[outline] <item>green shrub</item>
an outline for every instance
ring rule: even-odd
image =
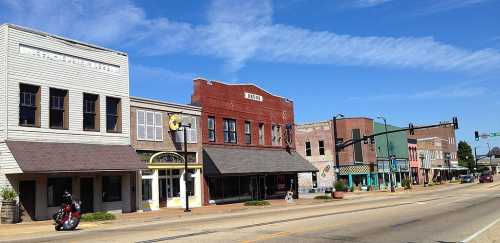
[[[248,201],[243,204],[246,206],[267,206],[271,204],[267,201],[261,200],[256,200],[254,201]]]
[[[338,182],[337,180],[334,186],[335,187],[335,191],[345,191],[347,190],[347,186],[346,185],[342,180],[338,180]]]
[[[14,189],[13,189],[9,187],[4,187],[0,189],[0,198],[1,198],[5,201],[13,201],[17,198],[17,194]]]
[[[402,185],[406,190],[411,189],[411,181],[409,179],[405,179],[402,181]]]
[[[316,200],[331,200],[332,198],[331,196],[325,195],[320,195],[313,198]]]
[[[105,212],[98,212],[94,213],[83,214],[80,221],[89,222],[100,221],[115,220],[116,218],[116,216],[114,214]]]

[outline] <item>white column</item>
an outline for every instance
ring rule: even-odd
[[[122,186],[121,191],[122,189],[122,212],[126,213],[131,212],[131,189],[130,191],[131,186],[130,182],[131,182],[129,174],[123,174],[121,177]]]
[[[185,184],[184,175],[186,172],[185,170],[181,170],[181,174],[179,179],[180,181],[180,196],[182,204],[182,207],[185,208],[186,206],[185,196],[186,194],[186,189]]]
[[[152,182],[152,201],[151,210],[155,210],[159,209],[159,176],[158,169],[153,169]]]

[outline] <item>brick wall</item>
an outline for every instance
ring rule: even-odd
[[[249,84],[229,84],[201,79],[194,79],[194,92],[192,96],[192,104],[202,107],[202,140],[204,144],[247,147],[272,148],[286,148],[284,132],[287,124],[294,124],[293,102],[285,98],[273,95],[260,88],[255,85]],[[232,119],[236,120],[237,144],[232,144],[224,143],[224,118]],[[283,141],[281,146],[273,146],[271,139],[272,138],[271,127],[273,124],[280,125],[281,127]],[[209,115],[215,117],[215,124],[216,142],[209,142],[208,137],[208,119]],[[244,122],[248,120],[251,124],[251,144],[245,144],[244,137]],[[258,135],[259,123],[263,123],[265,131],[264,135],[265,141],[264,145],[258,144]],[[258,101],[245,98],[245,93],[262,96],[262,101]],[[295,149],[295,142],[292,140],[291,148]],[[294,138],[293,131],[290,137]]]
[[[344,118],[337,120],[337,137],[341,138],[345,141],[352,139],[352,129],[360,129],[360,136],[373,134],[373,120],[368,118]],[[362,141],[363,163],[376,163],[376,156],[375,145],[371,144],[364,144]],[[353,151],[354,153],[354,146],[349,146],[341,151],[339,154],[340,158],[340,165],[352,164],[354,160]]]

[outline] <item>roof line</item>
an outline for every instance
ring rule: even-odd
[[[53,38],[67,42],[69,42],[69,44],[76,44],[104,51],[112,52],[121,55],[128,56],[128,54],[124,52],[114,50],[96,45],[87,43],[69,38],[64,37],[37,30],[30,28],[17,25],[9,23],[5,23],[1,25],[3,26],[4,25],[8,26],[8,27],[38,35],[45,37],[49,37]]]
[[[224,85],[233,86],[246,86],[251,85],[249,86],[254,86],[260,89],[269,95],[277,97],[282,98],[288,101],[292,102],[294,101],[290,99],[283,96],[273,94],[265,89],[261,88],[261,87],[254,83],[236,83],[238,84],[224,82],[216,80],[209,80],[205,78],[201,77],[197,77],[197,78],[192,79],[194,80],[201,79],[209,82],[209,84],[214,83],[219,83]]]
[[[180,104],[176,103],[163,101],[154,99],[140,97],[134,96],[130,96],[130,101],[133,102],[133,101],[140,102],[145,102],[152,103],[160,105],[176,106],[179,107],[192,109],[201,111],[202,108],[198,106],[184,104]]]

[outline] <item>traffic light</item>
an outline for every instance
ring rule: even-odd
[[[453,119],[453,126],[455,130],[459,129],[458,120],[458,118],[457,117],[453,117],[452,121]]]
[[[415,135],[414,128],[414,126],[411,122],[409,125],[409,134],[411,135]]]
[[[480,135],[479,137],[479,132],[477,131],[475,131],[475,140],[478,141],[479,141]]]

